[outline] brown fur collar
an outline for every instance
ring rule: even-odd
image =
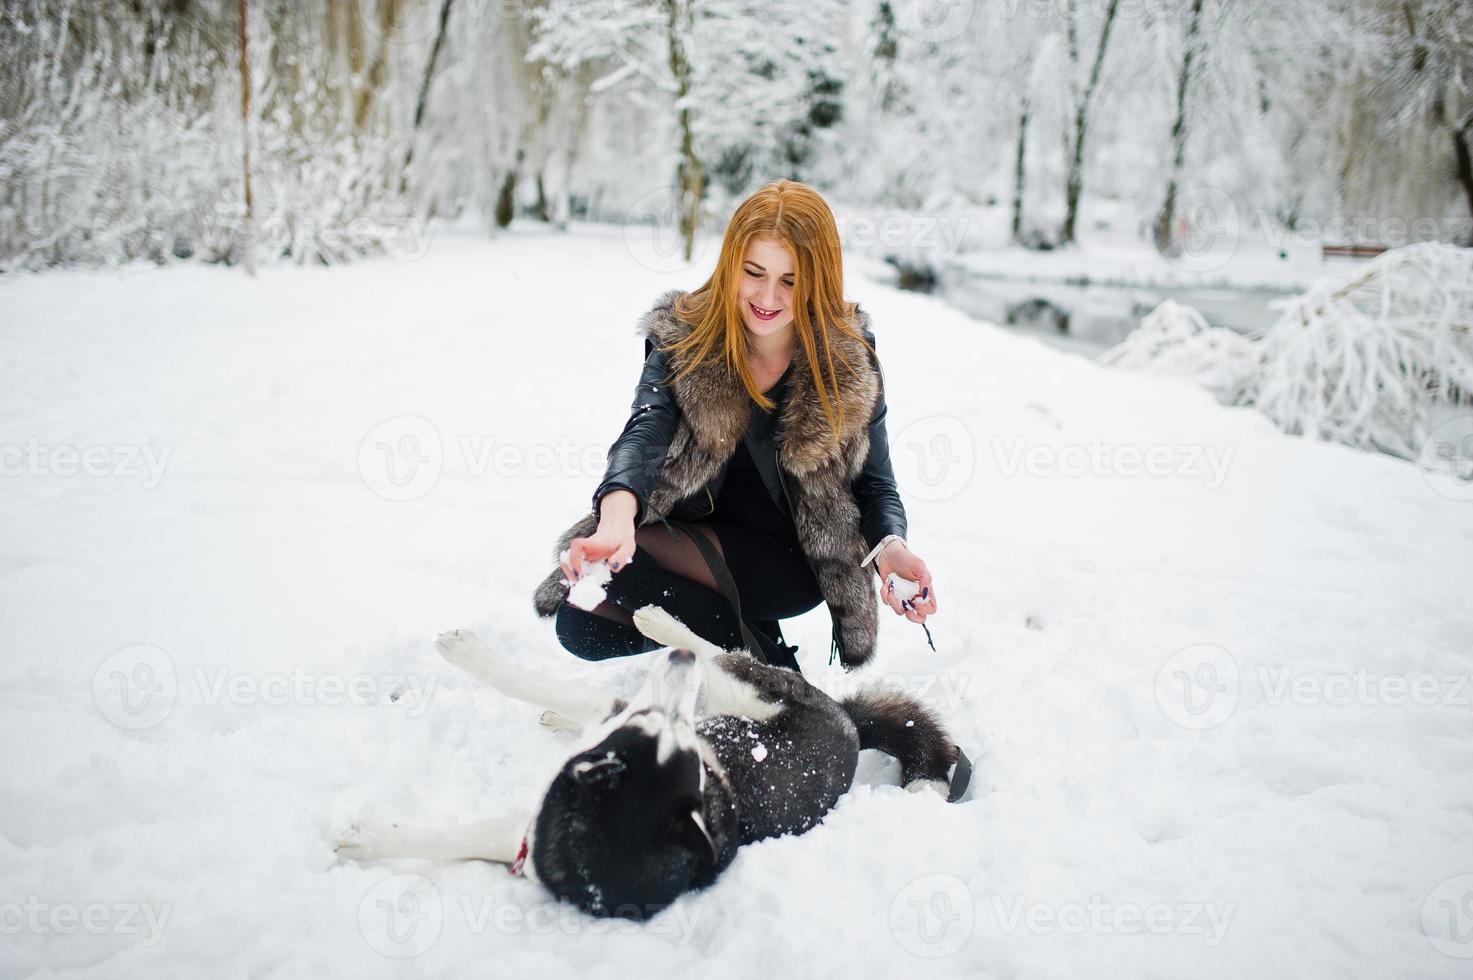
[[[879,391],[879,382],[864,344],[838,331],[830,338],[845,412],[836,445],[806,356],[800,348],[795,357],[787,396],[778,426],[778,458],[784,470],[801,478],[832,462],[862,439],[867,447],[868,425]],[[706,452],[723,460],[732,454],[749,421],[750,397],[738,378],[719,360],[703,364],[674,384],[676,397],[692,424],[694,441]],[[687,337],[692,328],[676,316],[673,305],[684,292],[672,289],[661,296],[641,320],[640,330],[660,347]],[[869,315],[857,309],[855,326],[862,334],[869,331]],[[844,368],[845,361],[861,371],[857,377]],[[818,355],[820,362],[824,361],[823,341],[820,337]]]

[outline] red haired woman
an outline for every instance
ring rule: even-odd
[[[557,551],[568,553],[537,590],[536,607],[542,616],[555,616],[559,642],[581,658],[600,659],[656,649],[632,626],[631,612],[651,602],[663,606],[703,637],[726,649],[747,648],[770,663],[798,667],[778,622],[826,603],[833,619],[833,649],[848,668],[873,657],[877,625],[876,572],[883,583],[891,571],[918,584],[921,592],[908,604],[886,588],[879,594],[896,613],[921,624],[938,606],[926,564],[906,546],[906,519],[889,458],[882,383],[866,313],[843,298],[842,256],[835,220],[823,197],[805,184],[778,179],[741,203],[726,229],[716,269],[695,292],[668,291],[642,319],[647,357],[628,422],[613,448],[590,514],[562,534]],[[600,560],[613,571],[604,600],[589,611],[566,600],[585,563]]]

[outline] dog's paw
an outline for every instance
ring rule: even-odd
[[[666,647],[691,649],[710,645],[663,608],[657,605],[651,604],[636,610],[632,615],[635,626],[645,636]]]
[[[951,789],[945,781],[934,779],[918,779],[910,782],[904,787],[906,791],[915,793],[934,792],[943,799],[947,799]]]
[[[583,726],[571,719],[550,709],[544,711],[540,717],[540,722],[542,726],[550,730],[560,732],[580,732]]]
[[[355,822],[340,834],[335,844],[335,852],[342,858],[358,861],[372,860],[376,856],[381,836],[380,826],[371,822]]]
[[[436,640],[436,648],[443,658],[452,664],[464,669],[466,665],[478,659],[480,651],[484,649],[484,644],[475,633],[469,630],[454,630],[439,634]]]

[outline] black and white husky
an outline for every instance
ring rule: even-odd
[[[933,714],[906,694],[867,692],[837,702],[791,670],[763,665],[744,652],[726,652],[708,643],[659,607],[647,606],[633,617],[641,632],[673,650],[657,659],[639,693],[626,703],[598,692],[542,677],[506,662],[468,630],[441,634],[436,646],[446,659],[505,694],[549,709],[543,720],[554,727],[582,727],[582,747],[571,755],[551,781],[537,812],[443,829],[357,824],[339,839],[338,853],[361,861],[382,858],[479,859],[505,863],[590,914],[645,918],[688,891],[710,885],[744,843],[810,829],[851,786],[861,748],[875,748],[898,759],[907,788],[948,791],[948,775],[960,753]],[[703,680],[705,712],[696,718]]]

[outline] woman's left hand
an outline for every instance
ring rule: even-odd
[[[937,611],[936,592],[927,566],[921,558],[908,550],[902,541],[893,541],[876,557],[875,564],[881,579],[881,593],[884,600],[898,615],[902,615],[912,622],[924,623],[927,617]],[[902,604],[902,600],[888,588],[888,576],[892,572],[902,578],[916,582],[920,587],[920,593],[910,601],[908,609]]]

